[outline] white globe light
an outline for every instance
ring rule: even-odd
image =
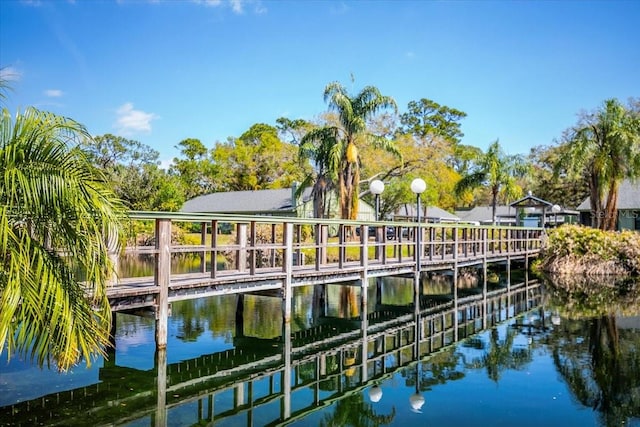
[[[419,194],[423,193],[426,189],[426,184],[424,180],[420,178],[415,178],[411,183],[411,191],[417,194]]]
[[[382,389],[377,385],[375,385],[370,388],[368,392],[370,401],[374,403],[376,403],[380,401],[383,394]]]
[[[555,204],[556,205],[553,205],[551,209],[552,209],[552,212],[557,213],[561,211],[561,207],[559,205]]]
[[[372,180],[370,184],[369,188],[372,194],[376,195],[380,195],[384,190],[385,186],[383,182],[380,180]]]
[[[419,412],[424,404],[425,400],[423,396],[416,392],[416,393],[412,394],[409,399],[411,407],[414,412]]]

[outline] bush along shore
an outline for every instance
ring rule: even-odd
[[[546,241],[543,247],[537,268],[544,272],[556,274],[609,275],[640,276],[640,233],[632,231],[617,232],[600,230],[582,226],[566,225],[558,228],[549,230]]]

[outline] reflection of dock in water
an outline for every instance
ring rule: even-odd
[[[248,426],[254,425],[254,417],[259,413],[261,426],[266,416],[270,417],[266,425],[284,424],[303,417],[346,396],[357,392],[417,361],[446,349],[460,340],[538,306],[541,301],[541,285],[536,282],[513,285],[508,289],[472,296],[430,307],[424,296],[413,311],[395,310],[391,307],[371,313],[361,321],[328,319],[322,325],[291,333],[290,323],[283,322],[283,336],[271,340],[244,336],[234,338],[234,349],[167,364],[165,350],[157,350],[154,369],[140,370],[118,366],[113,359],[99,370],[99,383],[0,408],[1,417],[15,425],[53,425],[120,424],[147,418],[150,425],[166,425],[167,418],[175,408],[188,408],[197,422],[215,422],[236,417]],[[231,397],[232,406],[216,407],[215,403],[220,396]],[[294,400],[304,394],[305,398]]]

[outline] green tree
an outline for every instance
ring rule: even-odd
[[[296,146],[282,141],[278,135],[278,129],[270,125],[259,123],[253,125],[238,138],[231,138],[225,143],[217,143],[213,150],[213,158],[222,175],[222,180],[225,184],[227,191],[274,189],[291,187],[293,183],[302,181],[310,168],[307,164],[302,167],[298,161]]]
[[[604,102],[603,106],[594,112],[584,115],[579,121],[577,125],[565,133],[564,140],[567,147],[565,154],[561,158],[557,168],[566,167],[570,174],[585,177],[589,190],[591,209],[592,226],[605,230],[615,230],[617,221],[617,207],[619,184],[626,178],[634,179],[640,177],[640,112],[631,106],[626,109],[617,99],[609,99]]]
[[[276,127],[280,135],[281,139],[295,145],[299,144],[301,139],[308,131],[314,127],[312,123],[302,119],[290,119],[285,117],[276,118]]]
[[[106,176],[112,189],[128,208],[134,210],[163,210],[176,211],[184,204],[184,191],[180,181],[159,167],[159,153],[148,146],[137,141],[110,134],[106,134],[82,141],[82,149],[86,151],[90,161]]]
[[[220,168],[216,166],[213,160],[212,155],[200,140],[193,138],[187,138],[179,143],[177,147],[184,158],[174,158],[170,173],[179,177],[185,191],[185,198],[190,199],[203,194],[207,194],[215,191],[219,191],[224,188],[220,181]]]
[[[355,219],[358,211],[360,172],[361,163],[358,148],[368,144],[401,156],[390,139],[369,132],[367,126],[368,121],[383,109],[390,108],[397,109],[395,102],[391,97],[382,95],[376,87],[367,86],[354,96],[350,95],[344,86],[337,82],[326,85],[324,92],[324,99],[329,105],[329,109],[335,112],[337,116],[337,123],[323,126],[309,131],[302,139],[301,144],[305,145],[321,147],[323,152],[328,152],[328,156],[322,156],[323,161],[328,161],[324,168],[337,176],[340,204],[341,218],[346,219]]]
[[[78,146],[82,140],[91,138],[84,127],[72,120],[34,109],[28,109],[12,118],[6,108],[2,113],[0,135],[0,280],[0,352],[6,350],[9,357],[15,352],[36,361],[41,366],[52,361],[63,371],[83,357],[87,363],[108,344],[111,321],[110,307],[106,295],[106,284],[114,272],[108,256],[108,248],[115,246],[119,238],[123,207],[112,191],[108,189],[107,181],[97,170]]]
[[[498,201],[498,197],[501,195],[511,198],[519,197],[522,192],[522,188],[516,183],[516,178],[525,176],[528,170],[528,166],[522,156],[516,155],[507,155],[501,147],[498,140],[497,140],[490,145],[485,153],[483,153],[477,158],[473,167],[469,174],[465,175],[455,186],[455,192],[458,196],[462,196],[465,192],[482,186],[486,186],[490,189],[491,195],[492,216],[494,225],[496,220],[496,209]]]
[[[566,170],[556,171],[559,161],[568,146],[559,144],[558,145],[533,147],[529,155],[529,160],[531,164],[531,170],[528,186],[533,192],[537,196],[552,203],[571,208],[577,207],[588,195],[588,189],[584,184],[583,179],[566,173]]]
[[[413,134],[418,137],[430,141],[436,138],[440,138],[457,144],[464,135],[462,131],[459,121],[468,115],[462,111],[439,104],[437,102],[424,98],[418,101],[410,101],[408,105],[408,111],[400,115],[401,132]]]

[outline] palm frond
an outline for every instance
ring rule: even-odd
[[[6,345],[9,357],[14,351],[28,356],[40,365],[53,361],[59,369],[66,369],[82,357],[89,363],[92,357],[100,353],[108,341],[111,314],[106,296],[107,277],[111,277],[112,267],[109,262],[107,240],[119,234],[124,206],[106,186],[104,177],[96,174],[96,170],[77,147],[81,138],[90,138],[86,129],[75,121],[35,109],[28,109],[23,113],[18,113],[13,123],[7,111],[3,111],[0,134],[0,207],[0,261],[3,273],[0,278],[0,353]]]

